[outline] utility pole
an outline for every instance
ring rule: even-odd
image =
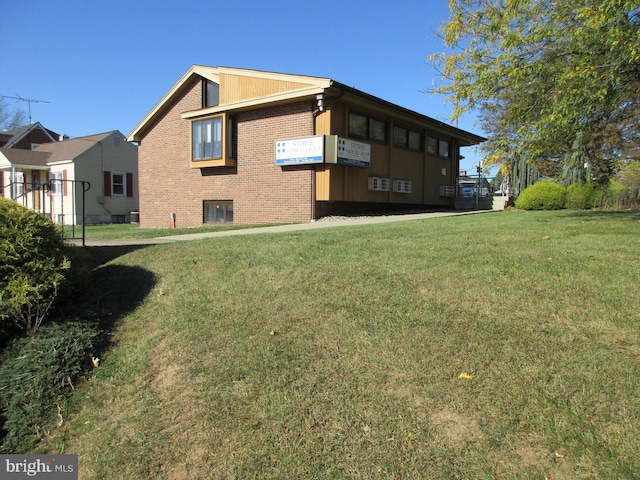
[[[34,103],[50,103],[52,102],[41,100],[31,99],[20,97],[17,93],[16,96],[4,96],[3,94],[2,98],[14,99],[20,101],[27,102],[28,104],[29,124],[33,123],[32,122],[31,109],[31,104]]]

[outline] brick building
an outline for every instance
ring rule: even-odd
[[[128,136],[128,140],[139,143],[140,222],[143,227],[166,226],[194,226],[217,222],[253,223],[286,223],[307,222],[325,215],[453,206],[457,187],[461,147],[478,144],[485,139],[326,78],[302,76],[223,67],[195,66],[189,69]]]

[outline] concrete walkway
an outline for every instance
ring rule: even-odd
[[[306,223],[259,227],[215,232],[208,232],[146,238],[100,240],[87,240],[84,245],[90,247],[115,246],[129,246],[162,244],[221,237],[258,234],[271,234],[328,228],[390,223],[412,220],[417,220],[441,217],[456,216],[491,212],[491,210],[477,210],[475,211],[445,211],[411,214],[405,214],[378,216],[354,217],[355,218],[344,217],[324,219],[314,222]],[[81,239],[72,239],[67,242],[77,245],[82,245]]]

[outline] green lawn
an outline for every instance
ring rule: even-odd
[[[220,238],[134,249],[95,270],[94,289],[87,293],[86,309],[113,323],[112,345],[89,381],[79,387],[63,412],[64,423],[39,450],[79,454],[80,479],[330,479],[496,479],[631,479],[640,473],[640,297],[640,215],[636,212],[520,212],[516,211],[293,233]]]

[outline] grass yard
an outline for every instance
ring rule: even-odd
[[[281,234],[221,238],[146,247],[131,251],[98,268],[85,309],[113,322],[113,344],[88,382],[80,386],[63,412],[64,423],[39,450],[54,453],[78,453],[81,479],[497,479],[633,479],[640,473],[640,214],[636,212],[507,212]]]

